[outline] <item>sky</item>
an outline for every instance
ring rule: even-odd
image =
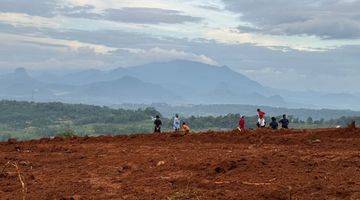
[[[358,82],[360,75],[360,0],[182,0],[15,0],[0,0],[0,69],[10,69],[21,67],[36,70],[109,69],[119,67],[126,67],[153,62],[162,62],[179,59],[195,61],[218,66],[225,65],[259,82],[265,86],[291,90],[311,90],[337,93],[342,92],[360,93]]]

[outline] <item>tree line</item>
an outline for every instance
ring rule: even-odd
[[[79,104],[66,104],[58,102],[46,103],[23,102],[15,101],[0,101],[0,124],[6,124],[9,128],[18,129],[23,129],[27,127],[42,127],[50,125],[61,124],[70,122],[75,125],[81,125],[97,123],[112,124],[129,124],[127,123],[149,120],[156,115],[160,115],[160,113],[153,108],[149,108],[134,110],[114,109],[104,106],[98,106]]]
[[[153,128],[153,118],[157,115],[161,116],[160,112],[153,108],[145,108],[134,110],[118,109],[114,109],[104,106],[99,106],[79,104],[67,104],[58,102],[48,103],[41,103],[14,101],[5,101],[0,101],[0,141],[13,137],[25,140],[38,138],[55,136],[61,134],[95,135],[112,134],[112,135],[121,134],[142,133],[151,132]],[[188,123],[193,131],[210,130],[227,130],[237,128],[240,114],[229,114],[221,116],[198,116],[182,117],[180,121]],[[314,120],[311,116],[304,120],[300,118],[292,116],[288,116],[291,128],[310,128],[333,127],[340,126],[345,127],[353,121],[360,125],[360,117],[341,117],[336,119],[326,120],[322,119]],[[252,129],[256,129],[257,116],[246,116],[246,127]],[[172,127],[173,119],[162,117],[164,131],[171,131]],[[267,116],[266,120],[269,124],[271,116]],[[282,116],[274,116],[279,120]]]

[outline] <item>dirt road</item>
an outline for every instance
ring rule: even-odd
[[[225,133],[212,132],[183,136],[169,134],[90,138],[54,139],[43,139],[39,141],[0,143],[0,199],[28,199],[32,200],[47,199],[53,200],[64,199],[253,199],[360,199],[360,129],[323,129],[321,130],[271,131],[265,130],[242,133],[229,132]],[[1,172],[5,164],[10,161],[10,165]],[[20,175],[25,185],[21,187]],[[14,165],[19,167],[18,174]]]

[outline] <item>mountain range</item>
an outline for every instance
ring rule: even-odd
[[[120,67],[112,70],[104,71],[94,69],[60,75],[45,72],[34,76],[22,68],[16,69],[13,73],[0,75],[0,98],[6,99],[45,101],[59,101],[75,103],[84,103],[106,105],[111,105],[125,103],[166,103],[175,105],[182,104],[241,104],[292,107],[305,107],[318,108],[322,107],[335,108],[346,108],[359,109],[360,96],[352,94],[328,94],[312,92],[299,92],[280,90],[264,86],[257,82],[225,66],[216,66],[190,61],[176,60],[171,62],[145,64],[145,65],[124,68]]]

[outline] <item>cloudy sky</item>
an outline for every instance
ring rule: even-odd
[[[186,59],[220,66],[225,65],[254,79],[266,86],[296,90],[314,90],[336,92],[360,92],[358,81],[360,77],[360,0],[150,0],[0,0],[0,68],[7,69],[22,67],[33,69],[80,69],[91,68],[106,69],[118,67],[126,67],[156,61],[167,61],[175,59]]]

